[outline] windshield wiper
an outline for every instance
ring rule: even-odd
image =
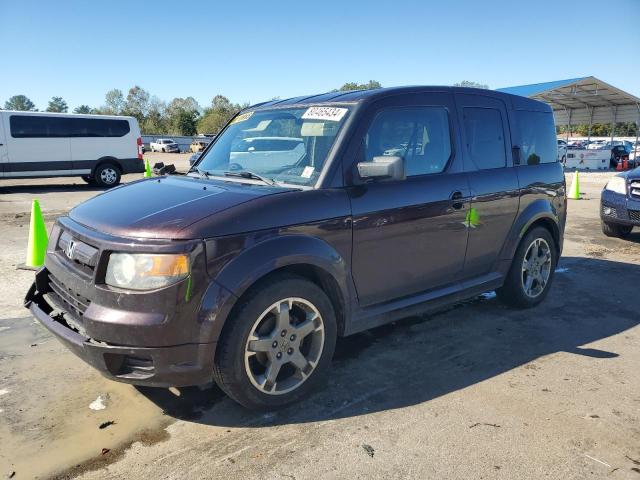
[[[250,171],[246,170],[241,171],[225,171],[224,174],[225,176],[234,177],[239,177],[248,179],[252,179],[259,180],[263,182],[268,185],[273,186],[277,184],[272,180]]]

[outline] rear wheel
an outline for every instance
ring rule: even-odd
[[[99,186],[108,188],[117,185],[120,181],[121,176],[118,167],[111,163],[106,162],[99,165],[96,169],[93,176],[95,183]]]
[[[547,295],[554,276],[555,268],[557,264],[557,250],[554,239],[548,230],[542,227],[535,227],[522,240],[517,250],[503,286],[496,291],[499,299],[508,305],[520,308],[528,308],[539,304]]]
[[[219,387],[238,403],[250,409],[265,410],[283,407],[300,399],[317,383],[328,368],[334,351],[337,331],[334,309],[327,295],[315,284],[301,277],[284,275],[261,284],[251,292],[229,319],[218,346],[214,370],[214,378]]]
[[[613,237],[624,238],[628,236],[631,232],[633,228],[632,226],[622,225],[609,223],[601,221],[602,232],[609,237]]]

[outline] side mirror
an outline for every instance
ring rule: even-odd
[[[377,156],[370,162],[361,162],[357,164],[359,176],[364,179],[397,180],[404,180],[406,177],[404,166],[404,158],[397,156]]]

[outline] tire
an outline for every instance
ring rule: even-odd
[[[93,177],[95,184],[101,187],[108,188],[113,187],[119,184],[121,177],[120,171],[118,167],[112,163],[106,162],[101,164],[96,167]]]
[[[86,183],[90,185],[94,185],[95,183],[94,179],[92,176],[88,175],[84,175],[80,177],[82,178],[82,180],[86,182]]]
[[[336,321],[333,305],[321,288],[302,277],[291,275],[278,275],[258,284],[239,300],[240,303],[227,320],[217,348],[213,376],[219,387],[231,398],[246,408],[253,410],[271,410],[283,407],[301,399],[319,382],[328,369],[334,352],[337,333]],[[277,372],[270,382],[267,373],[271,370]],[[297,320],[301,318],[306,318],[302,327]],[[297,367],[294,362],[305,367]]]
[[[166,153],[166,149],[164,148],[162,148],[162,153]]]
[[[626,238],[632,232],[633,226],[622,225],[609,223],[601,221],[602,233],[608,237]]]
[[[531,308],[542,302],[548,293],[554,277],[555,270],[558,260],[558,253],[556,244],[550,232],[545,227],[535,227],[522,239],[516,251],[509,271],[502,286],[496,290],[497,297],[507,305],[518,308]],[[541,255],[531,262],[535,250],[531,250],[534,242],[538,242],[538,252],[545,252],[545,259]],[[527,282],[530,277],[534,278],[530,285],[531,291],[527,292]],[[525,270],[524,258],[527,258],[527,270]],[[539,276],[535,275],[536,271]],[[549,258],[546,260],[547,254]]]

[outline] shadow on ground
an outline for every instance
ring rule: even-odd
[[[629,289],[610,289],[610,285],[633,285],[640,276],[640,265],[589,258],[570,257],[563,258],[549,296],[540,306],[530,310],[512,310],[502,306],[494,297],[482,296],[438,314],[420,318],[414,317],[340,340],[328,379],[306,400],[278,412],[262,414],[247,411],[230,400],[216,387],[206,389],[178,388],[179,396],[166,389],[140,388],[141,392],[171,416],[184,420],[213,425],[253,427],[312,422],[354,416],[415,405],[486,380],[549,354],[563,352],[590,357],[590,362],[607,362],[619,354],[583,346],[590,343],[625,331],[640,323],[640,319],[629,298]]]
[[[90,185],[81,180],[79,183],[59,184],[46,185],[46,179],[42,179],[43,183],[41,184],[31,184],[4,186],[0,186],[0,194],[23,194],[21,193],[32,194],[60,193],[77,192],[94,192],[98,193],[107,190],[104,188]]]

